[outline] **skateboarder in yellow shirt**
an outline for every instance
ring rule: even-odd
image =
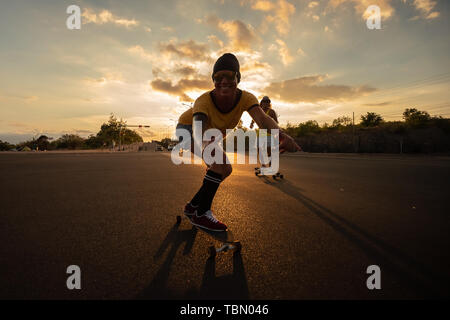
[[[278,124],[259,107],[259,103],[254,95],[237,87],[241,78],[239,61],[232,53],[226,53],[217,60],[214,66],[212,76],[214,84],[214,89],[203,94],[196,100],[193,107],[181,115],[177,127],[188,130],[192,134],[191,141],[197,136],[193,130],[197,130],[196,126],[192,127],[193,121],[201,121],[203,130],[197,135],[202,137],[205,130],[212,128],[219,129],[224,136],[227,129],[233,129],[238,123],[243,113],[247,111],[260,128],[269,129],[279,129]],[[227,231],[227,226],[218,220],[211,210],[211,205],[220,183],[232,173],[232,167],[227,160],[220,163],[212,163],[206,173],[201,187],[184,209],[184,213],[189,217],[192,224],[213,231]],[[280,152],[287,151],[293,152],[302,150],[292,138],[280,130]],[[193,141],[200,145],[203,141]]]

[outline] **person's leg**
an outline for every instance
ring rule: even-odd
[[[231,165],[224,163],[226,164],[212,164],[210,168],[207,172],[204,178],[203,183],[198,193],[194,197],[191,201],[198,201],[198,208],[197,206],[194,212],[191,216],[191,224],[214,231],[223,231],[227,230],[227,226],[218,220],[214,215],[211,209],[212,202],[220,184],[225,178],[231,174]]]
[[[213,163],[208,169],[203,180],[203,183],[199,190],[192,199],[190,203],[193,207],[198,207],[197,215],[203,215],[207,211],[211,209],[212,202],[221,182],[231,174],[232,170],[232,166],[226,163],[226,156],[224,153],[224,163],[222,164]]]

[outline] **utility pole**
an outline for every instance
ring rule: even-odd
[[[356,153],[356,149],[355,136],[354,118],[354,111],[353,113],[352,128],[352,136],[354,152]]]

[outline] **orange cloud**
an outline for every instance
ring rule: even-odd
[[[366,11],[368,7],[372,5],[376,5],[380,7],[381,15],[382,18],[387,19],[393,16],[395,9],[391,5],[391,0],[331,0],[328,4],[328,8],[336,9],[338,7],[344,4],[348,3],[352,4],[356,12],[364,19],[367,16]]]
[[[223,48],[224,46],[224,45],[223,41],[218,38],[218,37],[214,35],[211,35],[207,37],[209,42],[210,42],[215,46],[219,48]]]
[[[118,17],[114,15],[108,10],[102,10],[101,12],[97,13],[87,7],[82,14],[84,24],[92,23],[96,24],[100,24],[113,23],[122,26],[128,27],[132,26],[136,26],[140,23],[133,19],[127,19]]]
[[[255,61],[250,61],[252,62],[248,62],[242,65],[240,69],[241,73],[249,72],[251,71],[266,70],[270,68],[270,65],[267,63]]]
[[[239,20],[225,21],[221,19],[214,15],[207,16],[206,22],[211,25],[224,32],[229,40],[229,50],[234,51],[251,51],[251,44],[257,41],[258,39],[252,26],[248,24],[246,24]]]
[[[204,77],[197,79],[183,79],[174,84],[170,80],[156,79],[151,81],[150,85],[154,90],[166,93],[174,96],[178,96],[181,101],[191,102],[194,100],[186,94],[186,91],[199,90],[206,90],[211,89],[212,85],[211,80]]]
[[[268,13],[270,13],[266,16],[266,20],[271,23],[274,23],[277,31],[281,35],[287,35],[290,30],[290,17],[294,14],[296,10],[295,6],[286,0],[280,0],[273,2],[266,0],[254,0],[250,1],[252,10],[261,11]]]
[[[293,62],[294,59],[291,54],[289,49],[284,41],[280,39],[277,39],[276,41],[279,47],[278,48],[278,52],[280,56],[282,63],[286,66]]]
[[[436,18],[441,14],[438,12],[433,10],[436,4],[436,1],[430,0],[414,0],[413,4],[417,10],[421,12],[422,19],[423,18],[428,20]]]
[[[172,55],[178,56],[180,58],[188,58],[195,61],[199,61],[210,60],[210,51],[209,47],[205,44],[196,42],[192,40],[188,40],[190,41],[180,42],[172,41],[168,43],[159,43],[159,49],[161,53],[171,56]]]
[[[270,96],[282,101],[294,103],[303,102],[307,102],[314,103],[322,101],[331,101],[335,102],[354,99],[376,90],[377,89],[366,86],[353,87],[345,85],[317,85],[321,82],[328,76],[322,75],[315,75],[272,83],[267,87],[263,91]]]

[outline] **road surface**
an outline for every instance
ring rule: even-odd
[[[186,220],[177,228],[175,222],[185,203],[190,200],[201,184],[206,167],[199,165],[172,165],[169,153],[142,152],[135,153],[0,153],[0,267],[1,273],[0,298],[43,299],[393,299],[449,297],[450,243],[449,194],[450,158],[425,156],[351,155],[292,154],[281,157],[281,167],[286,179],[279,181],[254,175],[253,165],[237,165],[229,179],[222,183],[213,204],[213,210],[241,241],[244,248],[239,256],[228,253],[218,255],[215,260],[208,259],[208,246],[214,243],[205,233],[196,231]],[[81,268],[81,290],[67,290],[67,268],[72,264]],[[378,265],[381,271],[381,290],[368,290],[366,283],[368,278],[367,267]]]

